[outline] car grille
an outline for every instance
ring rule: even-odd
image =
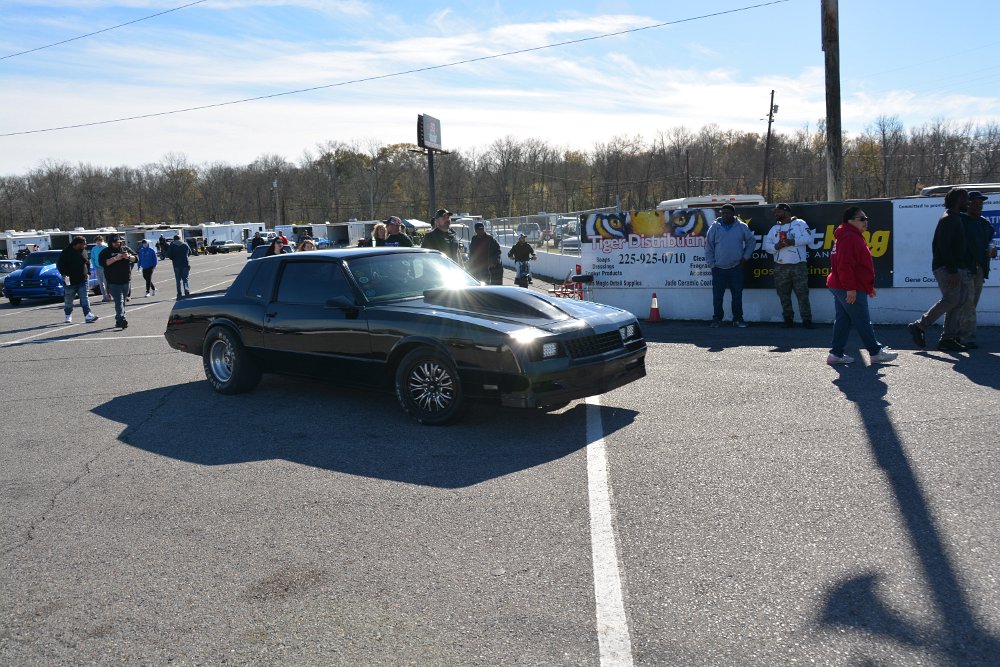
[[[27,288],[38,287],[43,286],[43,281],[39,279],[27,279],[18,281],[12,283],[14,286]]]
[[[617,330],[606,333],[578,338],[564,341],[570,356],[574,358],[581,358],[594,356],[621,349],[623,345],[619,332]]]

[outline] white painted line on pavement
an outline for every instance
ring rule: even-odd
[[[164,338],[163,334],[157,335],[114,336],[100,337],[68,338],[57,338],[34,341],[29,341],[33,344],[70,343],[83,343],[95,341],[123,340],[138,339]]]
[[[53,326],[31,336],[13,341],[6,342],[0,345],[0,347],[4,347],[19,344],[44,335],[52,333],[54,331],[64,331],[67,329],[79,326],[81,324],[67,324],[69,325]]]
[[[600,413],[600,396],[587,397],[587,460],[592,552],[596,606],[596,617],[601,667],[631,667],[633,663],[630,635],[624,605],[619,563],[613,526],[609,479],[603,425]]]

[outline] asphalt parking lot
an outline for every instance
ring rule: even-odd
[[[422,427],[408,419],[390,395],[357,393],[330,384],[269,376],[250,394],[223,397],[210,391],[198,358],[171,350],[161,337],[174,294],[170,266],[160,266],[157,297],[144,298],[136,276],[126,331],[115,330],[112,304],[96,304],[97,323],[62,324],[62,303],[0,304],[0,362],[4,366],[0,546],[0,663],[7,665],[150,664],[437,665],[1000,665],[1000,330],[981,329],[979,351],[959,354],[915,351],[903,327],[877,327],[881,338],[902,353],[894,364],[832,368],[824,364],[830,331],[769,327],[709,329],[704,323],[666,322],[647,326],[647,379],[551,414],[477,407],[452,428]],[[190,283],[195,293],[225,287],[246,263],[241,254],[194,258]]]

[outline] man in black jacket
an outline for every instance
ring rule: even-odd
[[[90,262],[85,250],[86,240],[83,236],[74,236],[70,245],[63,249],[57,261],[57,268],[62,276],[64,288],[64,303],[65,323],[72,323],[73,300],[75,296],[79,296],[81,307],[85,314],[85,322],[90,323],[96,321],[99,317],[92,313],[88,297]]]
[[[97,262],[105,269],[105,275],[115,308],[116,326],[122,329],[127,327],[128,323],[125,317],[125,300],[130,286],[131,272],[131,256],[125,247],[122,238],[118,235],[112,235],[108,238],[110,246],[101,251]]]
[[[486,233],[484,223],[475,222],[475,234],[470,241],[469,248],[469,259],[468,268],[470,273],[479,281],[492,285],[502,285],[501,247],[494,237]]]
[[[446,209],[438,209],[433,220],[434,228],[425,235],[421,246],[424,248],[438,250],[461,266],[463,262],[461,246],[454,232],[450,230],[451,220],[451,212]]]
[[[967,248],[963,218],[963,213],[968,203],[968,193],[965,189],[954,188],[944,197],[946,211],[937,224],[932,243],[932,269],[942,296],[920,319],[908,325],[908,329],[916,345],[922,348],[926,346],[925,333],[940,316],[944,314],[944,325],[937,349],[944,351],[966,351],[966,347],[959,342],[962,309],[971,292],[972,257]]]

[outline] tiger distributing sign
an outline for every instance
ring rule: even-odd
[[[583,219],[581,259],[586,270],[594,276],[594,287],[609,289],[707,288],[712,286],[711,269],[705,260],[705,238],[709,227],[720,214],[717,208],[688,208],[665,211],[633,211],[616,214],[590,214]],[[846,203],[821,203],[791,204],[792,214],[806,221],[813,233],[807,248],[810,288],[824,288],[830,269],[830,256],[835,240],[834,231],[840,223]],[[893,287],[893,207],[890,199],[859,202],[869,218],[869,229],[864,233],[873,257],[876,287]],[[755,239],[755,249],[745,268],[746,288],[773,288],[773,256],[762,249],[762,240],[775,223],[772,205],[760,206],[736,206],[737,216],[750,227]],[[926,237],[928,252],[933,229],[932,223]]]

